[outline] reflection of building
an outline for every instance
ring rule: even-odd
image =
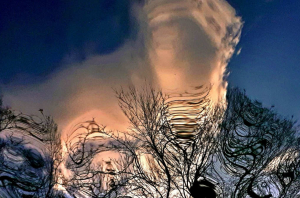
[[[111,160],[107,161],[105,161],[103,168],[103,170],[105,173],[103,181],[103,189],[107,191],[111,189],[115,186],[115,177],[114,179],[116,169],[113,165]]]
[[[106,156],[105,158],[101,159],[103,160],[103,163],[101,163],[103,173],[101,173],[101,178],[99,182],[101,182],[101,190],[103,190],[105,192],[109,192],[115,185],[115,173],[117,169],[112,160],[109,157],[109,161]],[[84,129],[90,134],[90,138],[97,137],[102,137],[106,135],[102,133],[101,132],[105,129],[102,127],[98,124],[96,122],[93,117],[93,119],[92,120],[82,123],[79,128],[83,128]]]
[[[88,132],[92,133],[95,132],[100,132],[100,126],[95,122],[94,117],[92,121],[87,121],[86,123],[88,124],[87,127]]]
[[[181,143],[188,143],[194,136],[197,132],[197,129],[201,124],[209,112],[210,102],[206,97],[208,93],[208,91],[204,89],[202,91],[202,87],[199,87],[192,90],[193,92],[182,94],[178,97],[171,97],[169,101],[167,102],[168,108],[169,117],[173,132],[175,133],[178,139],[180,139]]]

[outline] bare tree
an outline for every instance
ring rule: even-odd
[[[110,154],[117,150],[110,141],[114,141],[109,132],[105,132],[105,127],[100,126],[93,120],[85,122],[76,125],[73,130],[68,136],[65,143],[66,144],[67,154],[65,161],[66,167],[70,173],[69,178],[63,178],[64,182],[62,183],[69,193],[75,196],[104,197],[116,197],[120,192],[121,183],[116,184],[114,180],[121,180],[122,175],[122,171],[114,167],[117,163],[112,163],[112,159],[105,162],[95,162],[102,153],[110,152]],[[119,153],[117,153],[119,160],[120,158]]]
[[[65,141],[65,146],[67,150],[63,151],[61,141],[61,134],[57,131],[57,127],[52,118],[43,114],[43,110],[41,110],[41,116],[31,116],[13,111],[11,109],[0,106],[0,193],[0,197],[28,197],[37,198],[70,197],[116,197],[121,191],[121,182],[115,183],[113,179],[122,180],[122,172],[110,166],[108,161],[104,164],[94,163],[97,155],[104,152],[117,150],[110,141],[113,141],[105,130],[93,121],[77,124]],[[67,177],[63,171],[67,171],[71,174]],[[65,156],[61,156],[64,152]]]
[[[120,132],[108,131],[94,120],[76,124],[64,140],[63,149],[60,135],[52,118],[44,115],[41,109],[41,117],[25,115],[0,106],[0,197],[92,197],[96,198],[153,197],[167,198],[171,197],[190,198],[211,198],[220,197],[242,198],[295,197],[299,196],[300,180],[300,139],[296,136],[298,130],[295,126],[295,122],[277,115],[272,108],[264,108],[261,103],[249,99],[245,93],[237,89],[230,89],[227,94],[227,104],[213,104],[209,97],[210,88],[198,87],[188,93],[173,95],[166,95],[149,86],[142,89],[131,87],[127,90],[122,89],[116,92],[120,107],[130,123],[129,131]],[[104,156],[111,156],[107,159],[103,160]]]
[[[57,179],[55,175],[58,170],[59,163],[61,162],[60,153],[60,136],[57,132],[57,126],[50,117],[42,115],[42,117],[30,116],[15,112],[8,108],[4,108],[1,104],[0,109],[0,193],[1,197],[53,197],[52,187],[55,185]],[[35,145],[42,145],[43,149],[38,149]]]
[[[210,183],[207,188],[217,184],[214,180],[213,174],[209,174],[209,168],[213,162],[212,160],[218,144],[218,126],[222,117],[222,108],[213,106],[208,96],[208,90],[199,87],[196,94],[184,94],[177,97],[164,95],[161,91],[157,91],[151,87],[147,87],[140,91],[131,86],[127,92],[123,90],[117,92],[117,97],[121,108],[131,124],[131,132],[126,134],[131,141],[122,142],[124,150],[132,158],[130,167],[132,167],[128,181],[127,186],[130,190],[130,194],[135,197],[189,197],[192,195],[196,197],[196,191],[200,188],[201,178],[203,183]]]
[[[279,197],[287,197],[285,196],[296,197],[297,192],[291,193],[292,187],[299,183],[299,148],[296,141],[294,122],[288,119],[285,119],[279,116],[271,109],[262,107],[261,103],[251,100],[241,91],[237,89],[231,89],[227,94],[227,98],[228,104],[223,123],[221,126],[222,142],[220,146],[220,161],[222,161],[222,166],[225,171],[231,175],[230,184],[232,191],[228,192],[231,197],[249,197],[256,198]]]

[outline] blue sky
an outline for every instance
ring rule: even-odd
[[[88,54],[108,54],[118,49],[127,39],[135,37],[136,23],[129,10],[133,1],[123,0],[92,0],[88,1],[72,0],[51,0],[42,1],[36,0],[7,0],[0,2],[0,84],[4,85],[15,84],[23,85],[39,83],[45,81],[49,75],[62,67],[64,61],[69,57],[68,61],[80,62],[85,60]],[[299,35],[300,29],[300,1],[294,0],[230,0],[228,1],[236,10],[238,15],[242,17],[244,22],[240,43],[237,48],[242,50],[240,54],[232,57],[228,67],[230,74],[228,78],[229,84],[245,89],[250,97],[261,101],[268,106],[275,105],[277,111],[286,116],[295,115],[296,119],[300,117],[300,39]]]
[[[275,105],[275,109],[280,113],[286,116],[294,115],[296,119],[300,117],[300,39],[299,35],[300,29],[300,1],[290,0],[279,0],[267,1],[257,0],[251,1],[230,0],[231,5],[237,10],[238,14],[242,16],[244,21],[244,26],[240,42],[238,48],[242,48],[241,53],[237,56],[233,57],[229,64],[228,68],[231,73],[228,80],[231,84],[245,89],[250,97],[259,100],[268,106]]]
[[[81,61],[85,59],[85,49],[93,45],[94,48],[92,53],[102,54],[111,52],[121,45],[129,35],[130,31],[134,31],[129,11],[130,1],[124,0],[92,0],[88,1],[74,0],[70,1],[54,0],[49,0],[43,1],[35,0],[31,1],[27,0],[9,0],[0,2],[0,62],[1,68],[0,83],[10,83],[16,81],[20,83],[34,83],[41,80],[60,66],[62,59],[70,53],[77,59],[73,61]]]

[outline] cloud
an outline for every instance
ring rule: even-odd
[[[236,53],[236,55],[239,55],[241,53],[242,49],[242,47],[238,49]]]
[[[146,81],[152,83],[166,91],[180,91],[203,84],[213,83],[212,97],[217,100],[226,94],[226,84],[224,77],[227,63],[234,51],[235,46],[239,40],[239,36],[242,24],[241,19],[237,17],[233,8],[225,1],[202,0],[197,1],[169,0],[154,0],[145,3],[143,6],[136,4],[131,7],[131,13],[136,17],[138,32],[136,37],[127,40],[124,45],[112,53],[104,55],[89,54],[85,60],[80,62],[74,62],[72,57],[66,57],[62,63],[62,69],[55,72],[42,83],[23,86],[14,84],[2,86],[5,104],[13,108],[29,114],[37,114],[39,108],[43,108],[45,113],[52,115],[59,125],[60,129],[65,133],[74,124],[94,118],[99,123],[106,125],[110,129],[126,130],[128,123],[118,106],[114,93],[113,88],[125,87],[130,84],[141,85]]]
[[[165,91],[169,90],[184,91],[196,86],[210,83],[214,85],[211,94],[212,98],[216,101],[225,96],[226,90],[226,83],[223,79],[227,64],[234,51],[235,47],[239,40],[242,25],[241,18],[237,17],[233,8],[225,1],[214,1],[210,0],[194,1],[179,0],[175,1],[167,0],[158,0],[149,2],[146,8],[148,14],[150,30],[150,36],[151,43],[149,48],[150,60],[155,73],[157,81]]]
[[[88,57],[86,61],[79,63],[75,63],[64,66],[64,68],[52,74],[46,82],[29,86],[13,85],[4,87],[4,103],[16,109],[29,114],[38,114],[38,109],[42,108],[46,114],[52,115],[59,125],[60,129],[65,129],[71,123],[73,124],[94,118],[100,123],[104,125],[109,125],[113,129],[125,130],[126,120],[119,109],[114,93],[113,88],[120,88],[121,85],[126,86],[132,82],[134,74],[140,70],[147,71],[145,60],[134,57],[136,49],[142,50],[141,47],[138,47],[129,42],[113,53],[108,55],[95,55]]]

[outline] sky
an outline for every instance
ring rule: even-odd
[[[184,0],[155,0],[148,4],[142,1],[126,0],[92,0],[88,1],[72,0],[33,1],[25,0],[9,0],[0,2],[0,82],[1,92],[5,104],[17,110],[31,114],[37,114],[39,108],[43,108],[47,114],[53,115],[59,124],[67,127],[92,117],[105,125],[112,125],[119,130],[123,130],[125,119],[118,107],[113,90],[121,85],[125,87],[129,84],[141,84],[146,80],[158,84],[163,90],[173,90],[177,87],[188,87],[207,82],[214,84],[216,88],[213,92],[217,98],[222,96],[226,90],[226,82],[222,79],[226,69],[230,74],[226,79],[230,86],[237,86],[245,90],[251,98],[257,99],[267,106],[275,105],[275,109],[284,116],[295,115],[295,118],[300,118],[300,50],[299,27],[300,21],[300,2],[295,0],[228,0],[229,5],[224,1],[213,1],[216,9],[203,5],[200,15],[191,11],[196,2],[191,6]],[[230,26],[235,38],[229,36],[228,43],[221,41],[228,31],[226,26]],[[235,46],[227,45],[231,41],[237,45],[235,54],[231,57]]]
[[[247,93],[252,99],[256,99],[260,101],[268,107],[275,105],[275,110],[282,115],[289,117],[293,115],[295,119],[300,119],[300,49],[300,39],[299,35],[300,27],[300,1],[290,0],[271,0],[267,1],[259,0],[248,1],[242,0],[228,0],[236,10],[238,14],[242,16],[244,24],[240,42],[237,48],[241,48],[241,52],[238,56],[234,56],[227,67],[230,73],[228,80],[231,85],[245,89]]]

